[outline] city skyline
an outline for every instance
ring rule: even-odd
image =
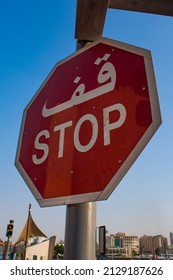
[[[106,225],[101,225],[103,226],[96,227],[96,232],[99,228],[100,227],[105,227],[105,233],[106,237],[115,236],[124,236],[128,237],[133,236],[137,237],[139,239],[146,236],[147,237],[152,237],[152,238],[156,237],[160,237],[160,236],[167,239],[168,246],[169,246],[173,245],[173,240],[172,235],[173,237],[173,232],[170,231],[169,233],[169,237],[167,236],[163,236],[163,235],[158,233],[155,235],[154,236],[150,234],[144,234],[139,236],[136,234],[130,235],[126,232],[122,231],[108,232]],[[42,239],[46,239],[50,237],[44,235],[44,234],[41,230],[35,223],[31,215],[31,222],[34,226],[34,230],[32,232],[32,225],[30,229],[33,236],[34,232],[36,232],[36,235],[31,237],[28,234],[28,239],[38,237]],[[23,242],[25,234],[26,234],[27,220],[26,220],[25,224],[22,230],[18,239],[18,240],[13,241],[13,243],[18,243]],[[62,242],[66,241],[61,239],[60,240],[56,240],[56,243]],[[12,234],[10,234],[10,241],[14,233],[13,232],[14,228],[13,227]],[[9,221],[9,225],[13,224],[14,226],[14,221]],[[4,240],[0,239],[3,242],[7,240]],[[97,236],[96,240],[97,242],[97,238],[98,238]]]
[[[14,232],[12,240],[17,240],[27,218],[29,202],[32,204],[32,212],[35,222],[47,236],[56,235],[58,240],[64,239],[66,206],[40,208],[33,196],[18,172],[14,165],[19,134],[23,111],[27,105],[56,63],[75,52],[76,44],[74,37],[76,9],[76,0],[59,1],[51,0],[48,5],[46,0],[31,1],[26,4],[19,0],[16,4],[11,0],[2,4],[0,13],[1,33],[0,57],[1,61],[0,70],[0,91],[1,95],[0,124],[1,128],[0,163],[1,168],[0,177],[0,195],[1,199],[0,208],[0,238],[5,241],[6,227],[10,219],[14,220]],[[127,232],[132,236],[134,232],[138,235],[149,234],[153,235],[161,234],[169,239],[169,232],[173,231],[173,224],[172,220],[173,206],[172,202],[173,192],[172,182],[173,178],[173,166],[172,162],[173,154],[173,89],[172,83],[173,63],[173,57],[172,53],[173,39],[171,35],[173,24],[173,17],[168,17],[108,9],[103,36],[112,39],[120,41],[150,50],[152,54],[163,123],[142,153],[108,199],[97,203],[97,226],[107,225],[108,232]]]
[[[173,232],[170,231],[168,235],[168,232],[166,236],[165,236],[159,233],[158,233],[154,235],[148,233],[148,234],[139,235],[135,234],[135,230],[133,234],[128,234],[128,232],[120,231],[109,232],[105,224],[100,227],[104,226],[105,227],[106,235],[107,237],[111,236],[115,236],[121,234],[119,235],[123,234],[126,236],[137,236],[139,240],[142,237],[146,236],[151,237],[155,237],[162,236],[162,237],[167,239],[168,246],[171,245],[173,245],[173,240],[172,235],[173,237]],[[43,234],[42,236],[40,235],[37,236],[40,237],[41,237],[43,236],[45,237],[44,238],[48,238],[51,236],[45,236],[44,235],[44,233],[43,233],[42,233],[41,228],[37,227],[38,226],[35,222],[33,218],[30,219],[32,219],[32,223],[34,223],[34,227],[36,228],[36,232],[40,232],[42,234]],[[13,240],[14,243],[18,241],[23,234],[24,237],[24,232],[26,231],[28,216],[23,227],[19,237],[17,240]],[[62,241],[64,242],[65,240],[61,238],[58,240],[56,240],[56,243],[58,243]],[[14,221],[13,220],[11,221],[10,220],[8,224],[12,224],[11,223],[14,225]],[[29,206],[29,211],[31,215],[31,203]],[[10,236],[10,241],[13,236],[13,231],[11,238]],[[100,226],[96,227],[96,232],[99,227]],[[56,234],[53,234],[53,236],[55,235],[56,237]],[[13,230],[14,232],[14,228],[13,226]],[[1,240],[4,241],[6,240]],[[29,236],[28,238],[30,238]]]

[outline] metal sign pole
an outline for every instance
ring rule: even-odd
[[[66,219],[65,242],[65,246],[64,259],[69,260],[95,260],[95,239],[96,217],[96,202],[90,202],[88,203],[69,205],[67,206]]]
[[[96,258],[96,242],[95,238],[96,220],[96,204],[97,203],[93,202],[78,204],[68,205],[66,211],[66,218],[65,241],[65,247],[64,258],[68,260],[92,260]],[[77,0],[77,10],[76,21],[75,38],[79,40],[77,40],[77,45],[76,49],[78,50],[91,42],[100,38],[102,33],[105,19],[109,0],[100,1],[94,0]]]
[[[69,260],[91,260],[95,259],[95,246],[96,242],[95,240],[96,218],[96,202],[91,202],[87,203],[67,205],[66,214],[66,219],[65,240],[65,244],[64,259]],[[81,48],[90,43],[91,42],[83,41],[77,41],[76,51]]]

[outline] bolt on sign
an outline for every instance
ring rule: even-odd
[[[53,205],[77,203],[107,199],[131,166],[161,124],[161,119],[155,79],[150,51],[112,40],[103,38],[81,49],[61,62],[57,63],[51,72],[24,111],[15,164],[40,206],[49,206]]]

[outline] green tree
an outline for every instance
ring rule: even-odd
[[[132,256],[138,256],[139,254],[134,250],[132,250]]]
[[[162,255],[161,254],[161,248],[156,248],[155,250],[155,254],[158,256]]]
[[[62,243],[57,243],[54,248],[54,257],[53,258],[55,259],[60,258],[58,259],[63,259],[64,255],[64,244]]]

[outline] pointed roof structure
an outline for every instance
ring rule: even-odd
[[[21,233],[16,243],[16,244],[24,241],[25,243],[29,238],[36,237],[47,237],[37,226],[34,221],[31,214],[31,205],[29,205],[29,211],[27,220]]]

